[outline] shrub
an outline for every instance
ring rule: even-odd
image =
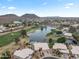
[[[66,39],[65,37],[61,37],[57,39],[57,43],[65,43]]]

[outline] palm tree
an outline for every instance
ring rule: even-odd
[[[2,55],[1,59],[11,59],[11,56],[10,51],[5,51],[7,52],[2,53]]]

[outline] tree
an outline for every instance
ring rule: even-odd
[[[65,37],[61,37],[57,39],[57,43],[65,43],[66,39]]]
[[[27,25],[25,20],[24,22],[23,20],[23,23],[22,23],[24,27]]]
[[[62,34],[62,31],[56,31],[56,34]]]
[[[73,33],[76,32],[76,28],[75,28],[71,26],[69,29],[69,32]]]
[[[10,27],[8,23],[4,24],[2,24],[6,27]]]
[[[2,53],[2,55],[1,59],[11,59],[11,56],[10,51],[5,51],[7,52]]]
[[[56,32],[56,29],[51,29],[51,32],[54,33]]]
[[[42,25],[41,27],[41,31],[43,31],[44,27]]]
[[[18,38],[19,37],[15,38],[15,42],[17,45],[20,40],[19,38]]]
[[[49,41],[48,46],[49,44],[49,48],[52,48],[54,44],[54,42],[50,37]]]
[[[51,42],[53,41],[50,37],[49,42],[49,43],[53,43]]]
[[[79,35],[75,34],[71,35],[78,41],[79,41]]]
[[[27,33],[26,30],[21,30],[21,35],[24,39],[25,37],[26,35],[27,37]]]

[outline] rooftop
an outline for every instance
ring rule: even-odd
[[[53,49],[63,49],[61,50],[66,49],[67,49],[66,45],[61,43],[56,43],[53,45]]]
[[[38,49],[42,48],[42,50],[46,50],[49,49],[48,44],[49,43],[34,43],[33,46],[34,44],[34,49],[36,50],[40,50]]]
[[[64,33],[65,36],[67,36],[71,37],[72,35],[72,33]]]
[[[33,50],[32,50],[28,48],[25,49],[20,50],[16,50],[14,53],[15,58],[18,57],[16,58],[20,57],[18,58],[23,58],[23,59],[28,57],[29,56],[33,53]]]

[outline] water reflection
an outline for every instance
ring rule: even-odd
[[[46,34],[50,32],[52,28],[50,27],[43,27],[41,30],[41,28],[36,30],[35,32],[29,34],[30,43],[31,42],[46,42],[47,41]]]

